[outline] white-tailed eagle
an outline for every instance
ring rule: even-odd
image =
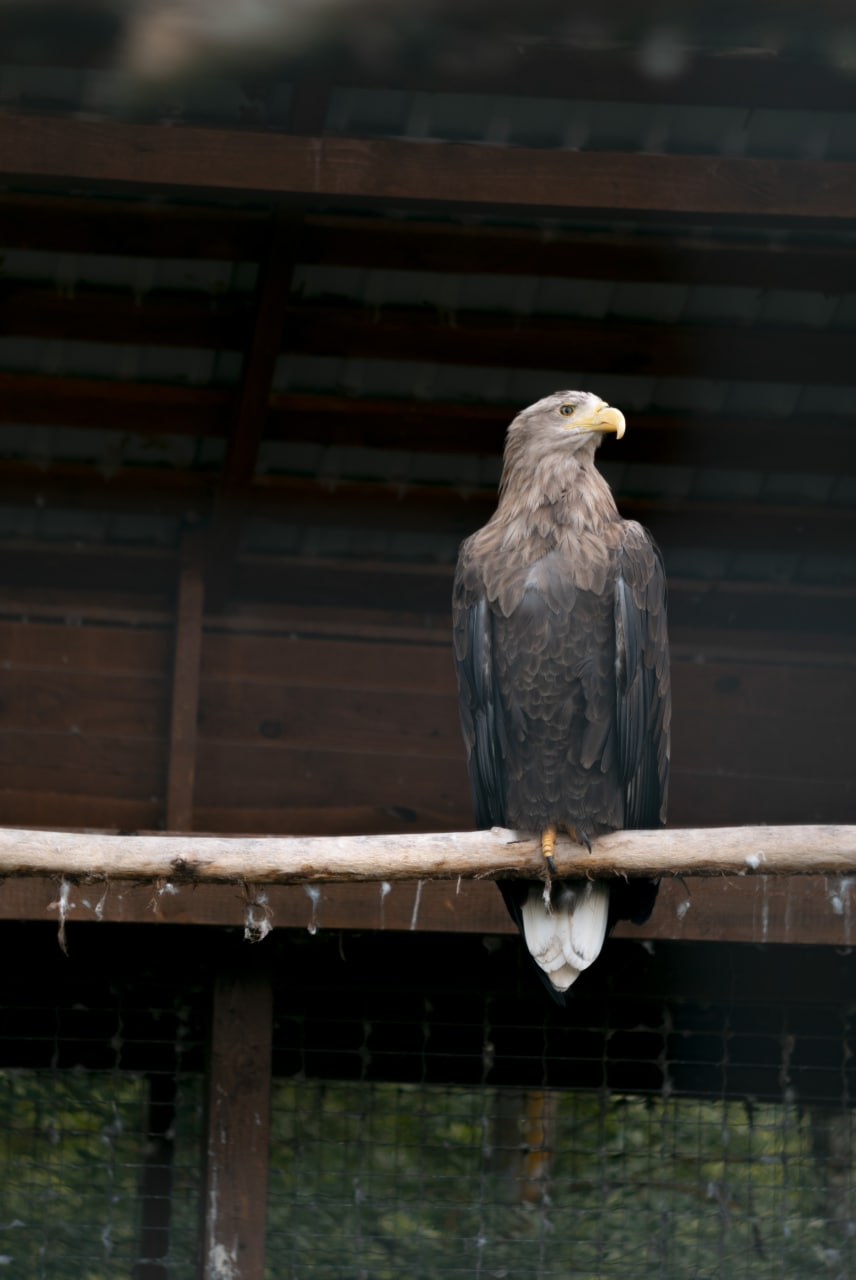
[[[594,454],[605,433],[624,434],[624,416],[591,393],[563,391],[548,396],[518,414],[508,429],[497,509],[487,524],[462,544],[454,583],[453,618],[460,707],[477,827],[501,826],[537,833],[550,872],[557,830],[565,829],[582,845],[616,829],[659,827],[665,820],[669,769],[670,686],[665,577],[660,552],[643,526],[620,517],[611,490],[595,466]],[[549,896],[541,881],[505,880],[498,886],[551,992],[563,993],[598,955],[611,922],[625,917],[641,924],[649,916],[658,886],[647,880],[565,881],[548,876]]]

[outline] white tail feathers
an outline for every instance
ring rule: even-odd
[[[542,887],[533,885],[522,908],[523,933],[528,949],[536,962],[544,971],[553,987],[562,992],[567,990],[576,979],[599,955],[606,935],[609,900],[609,883],[604,881],[574,881],[559,884],[552,890],[548,906]]]

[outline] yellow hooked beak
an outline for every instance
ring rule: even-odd
[[[591,431],[614,432],[619,440],[625,434],[625,418],[619,410],[606,404],[601,404],[582,425]]]

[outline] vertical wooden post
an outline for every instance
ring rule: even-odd
[[[176,607],[176,636],[174,656],[166,810],[166,828],[171,831],[192,831],[193,797],[195,777],[198,705],[204,600],[204,565],[202,535],[201,530],[189,529],[184,532],[181,549],[181,564]]]
[[[240,959],[224,964],[214,981],[208,1058],[206,1142],[201,1193],[202,1243],[199,1272],[200,1280],[263,1280],[270,1104],[273,1000],[271,974],[266,955],[248,947]]]

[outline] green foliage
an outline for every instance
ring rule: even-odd
[[[778,1280],[782,1277],[850,1276],[856,1259],[847,1226],[830,1208],[829,1170],[817,1162],[811,1148],[811,1120],[792,1107],[766,1106],[749,1111],[743,1104],[585,1094],[514,1095],[520,1121],[510,1143],[499,1118],[510,1109],[508,1092],[383,1085],[329,1085],[301,1082],[276,1087],[269,1204],[268,1269],[269,1277],[389,1280],[399,1276],[576,1277],[580,1279],[671,1277],[682,1280]],[[526,1110],[533,1098],[549,1111],[549,1156],[545,1166],[526,1152]]]
[[[139,1188],[145,1159],[147,1086],[144,1077],[115,1072],[9,1070],[0,1072],[0,1264],[17,1280],[110,1280],[130,1277],[139,1242]],[[194,1275],[198,1127],[193,1122],[191,1104],[188,1126],[188,1169],[182,1169],[179,1157],[173,1200],[173,1238],[177,1244],[174,1280],[190,1280]],[[199,1091],[194,1082],[191,1097]]]
[[[668,1097],[288,1081],[274,1083],[266,1271],[271,1280],[389,1280],[459,1276],[654,1280],[787,1280],[808,1277],[854,1280],[852,1122],[849,1112]],[[128,1280],[138,1252],[140,1196],[146,1153],[148,1089],[145,1077],[114,1071],[0,1071],[0,1273],[27,1280]],[[191,1076],[181,1082],[175,1148],[170,1280],[194,1278],[198,1183],[200,1080]]]

